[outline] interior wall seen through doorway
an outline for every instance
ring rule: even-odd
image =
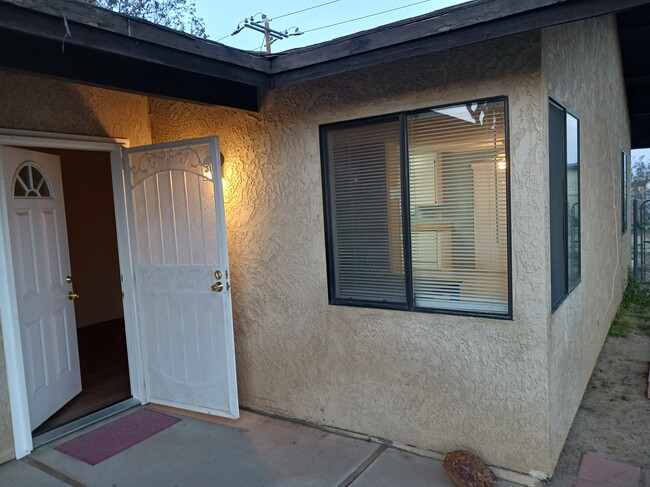
[[[74,291],[81,296],[75,302],[75,312],[77,328],[108,321],[123,317],[123,312],[113,194],[109,152],[98,152],[39,148],[37,151],[58,155],[61,159],[68,238]]]

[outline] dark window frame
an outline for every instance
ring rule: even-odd
[[[321,178],[322,182],[327,274],[328,284],[328,303],[333,305],[430,313],[446,315],[469,316],[503,320],[513,320],[512,262],[511,200],[509,107],[508,96],[497,96],[428,107],[320,125],[319,129],[321,164]],[[410,208],[408,156],[407,116],[455,106],[476,104],[496,101],[503,102],[505,122],[505,152],[506,160],[505,177],[506,181],[507,235],[507,292],[508,306],[507,313],[478,312],[438,308],[427,308],[414,306],[414,297],[412,272],[411,221]],[[355,299],[337,298],[335,294],[335,269],[333,221],[331,211],[332,195],[329,177],[329,162],[326,133],[330,130],[344,128],[361,127],[396,119],[400,122],[400,170],[402,213],[402,227],[404,270],[407,304],[363,301]]]
[[[553,99],[549,97],[549,108],[552,106],[563,113],[563,122],[562,131],[564,135],[563,144],[563,156],[562,160],[563,172],[562,201],[564,206],[561,236],[564,248],[563,255],[563,261],[564,279],[564,287],[559,295],[554,299],[553,286],[554,259],[553,252],[553,237],[559,235],[554,230],[553,215],[550,215],[551,277],[551,311],[555,312],[564,301],[581,282],[582,244],[581,231],[582,227],[581,208],[581,142],[581,122],[578,116]],[[577,134],[577,186],[578,190],[577,201],[579,215],[578,220],[578,227],[579,241],[577,257],[578,278],[572,283],[570,279],[569,268],[570,264],[568,242],[569,225],[568,218],[568,173],[567,148],[568,144],[566,136],[567,128],[566,120],[568,115],[576,120]],[[551,119],[549,110],[549,171],[552,172],[550,159],[552,154],[551,143]],[[550,201],[556,193],[552,188],[553,180],[549,177],[549,195]],[[548,205],[552,206],[551,200]]]
[[[628,229],[628,183],[629,179],[628,164],[628,155],[625,151],[621,151],[621,234],[624,235]]]

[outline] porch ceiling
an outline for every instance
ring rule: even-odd
[[[617,14],[620,47],[621,51],[631,127],[631,144],[633,149],[650,148],[650,51],[647,46],[650,41],[650,4]]]
[[[315,45],[271,55],[266,55],[240,50],[96,7],[76,0],[0,0],[0,41],[5,48],[0,50],[0,68],[18,70],[121,90],[256,111],[259,107],[259,91],[326,77],[402,59],[453,48],[554,25],[611,13],[618,13],[619,32],[632,127],[632,147],[650,147],[650,51],[644,48],[650,33],[650,0],[476,0]]]
[[[0,4],[0,51],[0,67],[41,74],[104,87],[139,93],[252,110],[258,110],[258,88],[270,86],[268,75],[264,73],[265,59],[245,52],[178,32],[72,0],[2,0]]]

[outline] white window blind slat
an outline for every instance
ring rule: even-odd
[[[401,198],[392,196],[400,192],[400,170],[399,121],[394,120],[371,125],[333,130],[328,133],[329,177],[332,226],[332,247],[335,295],[340,299],[366,300],[370,302],[402,304],[406,303],[402,233]]]
[[[467,116],[462,118],[449,113],[462,113],[462,106],[443,111],[434,110],[407,116],[409,163],[414,304],[419,307],[504,314],[508,313],[508,247],[505,126],[505,103],[500,101],[485,103],[481,118],[473,119],[466,109]]]
[[[390,120],[330,127],[324,132],[327,164],[330,283],[335,300],[403,305],[409,308],[426,308],[447,311],[507,315],[510,309],[509,294],[508,215],[505,102],[501,100],[425,111]],[[402,191],[408,191],[410,224],[406,229],[410,238],[410,273],[405,272],[405,253],[403,247]],[[405,129],[407,149],[403,156],[399,135]],[[401,167],[408,173],[408,188],[402,188]],[[412,281],[406,284],[406,275],[411,275]]]

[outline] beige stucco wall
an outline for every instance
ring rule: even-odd
[[[226,161],[226,207],[234,305],[235,332],[240,401],[244,406],[385,438],[441,452],[468,446],[492,463],[518,470],[549,470],[546,400],[547,289],[543,219],[547,189],[539,184],[545,173],[543,139],[544,116],[541,95],[539,34],[533,33],[270,92],[259,114],[158,100],[152,102],[152,132],[155,143],[218,133]],[[328,305],[318,128],[320,124],[499,95],[509,96],[510,146],[512,161],[512,217],[514,321],[333,306]]]
[[[72,134],[129,138],[131,145],[147,144],[151,141],[148,112],[150,103],[146,97],[89,87],[38,77],[0,71],[0,128],[19,129]],[[0,346],[0,463],[14,455],[5,363],[3,348]]]
[[[542,61],[544,101],[550,96],[580,118],[582,281],[549,319],[548,376],[551,459],[554,463],[559,455],[621,297],[630,260],[630,231],[621,236],[620,171],[621,150],[629,154],[630,145],[627,106],[617,37],[615,16],[610,16],[545,29],[542,33]],[[550,301],[547,301],[547,314],[550,313]]]
[[[439,452],[470,447],[490,463],[515,470],[551,473],[618,301],[628,256],[628,239],[618,237],[618,152],[628,146],[619,61],[612,70],[592,58],[612,59],[613,20],[599,19],[482,44],[268,92],[258,113],[154,99],[17,74],[0,73],[0,127],[128,138],[133,145],[219,134],[225,160],[225,197],[232,277],[239,395],[243,406],[384,438]],[[513,321],[335,306],[328,305],[318,126],[327,123],[500,95],[508,96],[511,175]],[[578,115],[582,124],[583,281],[557,312],[550,316],[547,121],[547,100],[550,95]],[[0,459],[11,439],[3,359],[0,355]],[[583,94],[579,89],[598,76],[602,84]]]

